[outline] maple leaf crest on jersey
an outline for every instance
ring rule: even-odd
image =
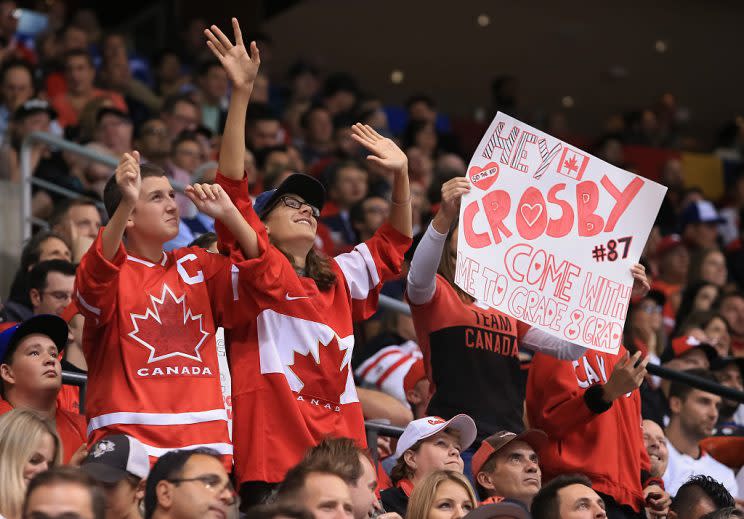
[[[150,295],[152,307],[148,307],[143,314],[131,313],[133,329],[128,335],[150,351],[148,363],[155,362],[174,357],[181,357],[202,362],[199,350],[210,333],[204,330],[202,314],[193,315],[192,311],[187,305],[184,294],[177,297],[168,285],[164,282],[161,296]]]
[[[303,355],[295,350],[293,361],[288,367],[301,386],[297,392],[303,395],[318,398],[331,403],[340,403],[340,397],[344,393],[348,376],[350,356],[348,354],[351,350],[342,351],[336,336],[328,344],[324,344],[319,341],[310,347],[308,353]]]

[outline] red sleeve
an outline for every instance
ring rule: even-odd
[[[86,324],[96,326],[106,323],[113,317],[116,307],[120,269],[126,260],[126,252],[122,243],[111,262],[104,258],[102,248],[102,239],[103,227],[93,244],[82,258],[76,274],[74,294],[74,301],[81,313],[86,319]]]
[[[82,445],[86,443],[87,431],[87,425],[84,417],[78,414],[69,412],[58,408],[56,414],[56,420],[57,432],[60,438],[63,448],[63,463],[68,463],[73,455],[79,448]]]
[[[573,370],[573,365],[571,361],[562,361],[538,351],[533,358],[528,377],[526,403],[530,426],[544,430],[552,439],[557,440],[562,438],[568,433],[576,430],[577,424],[590,422],[597,416],[587,405],[584,396],[586,390],[579,387]]]
[[[265,227],[258,217],[253,208],[252,201],[249,194],[247,179],[245,176],[242,180],[236,180],[223,176],[218,170],[215,182],[223,188],[244,218],[249,225],[255,230],[258,235],[259,241],[259,247],[268,243],[268,238]],[[228,253],[232,256],[234,252],[240,252],[240,249],[235,238],[229,230],[219,220],[215,220],[215,229],[218,236],[218,249],[224,253]]]
[[[194,261],[193,267],[190,261],[183,261],[179,268],[185,269],[187,274],[192,276],[197,275],[198,270],[202,272],[209,295],[209,301],[215,321],[217,326],[230,327],[230,316],[235,302],[239,299],[238,290],[238,268],[234,266],[230,259],[218,253],[213,253],[199,247],[193,247],[180,250],[181,258],[191,257]]]
[[[375,313],[379,297],[379,292],[384,282],[394,279],[400,276],[403,259],[405,253],[411,245],[412,239],[397,231],[390,223],[384,223],[375,233],[372,238],[356,246],[353,251],[335,257],[335,261],[344,275],[352,300],[353,320],[365,320]]]

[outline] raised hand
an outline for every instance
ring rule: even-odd
[[[631,268],[631,272],[634,279],[634,285],[633,283],[631,298],[639,298],[644,296],[649,292],[650,286],[645,271],[645,267],[640,264],[636,264]]]
[[[407,156],[391,139],[383,137],[368,125],[357,123],[352,126],[352,138],[358,143],[374,154],[368,156],[367,159],[391,171],[407,173]]]
[[[470,183],[466,177],[456,177],[444,183],[441,189],[441,202],[439,211],[449,224],[456,219],[459,215],[461,199],[464,194],[470,191]]]
[[[139,165],[140,156],[138,151],[133,151],[130,153],[124,153],[115,171],[116,181],[122,195],[122,201],[126,202],[131,205],[135,204],[139,197],[141,187],[140,164]]]
[[[648,356],[641,360],[641,352],[639,351],[631,356],[626,353],[625,357],[616,364],[609,379],[603,388],[604,400],[610,402],[640,387],[647,372],[646,367],[650,359]]]
[[[260,54],[255,42],[250,42],[250,55],[244,45],[241,30],[237,19],[233,17],[232,22],[235,42],[234,46],[228,38],[216,25],[212,25],[210,29],[205,29],[204,34],[208,38],[207,45],[225,69],[235,89],[241,90],[252,89],[254,81],[257,75],[260,63]]]
[[[186,196],[193,202],[199,211],[217,220],[223,220],[237,211],[233,203],[219,184],[199,184],[197,183],[186,187],[185,192]]]

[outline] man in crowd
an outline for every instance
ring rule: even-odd
[[[744,391],[744,358],[738,357],[723,357],[716,360],[713,364],[711,368],[715,377],[721,385],[740,391]],[[744,426],[744,405],[734,400],[723,399],[719,409],[718,430],[722,426]]]
[[[73,467],[61,466],[42,472],[32,479],[28,486],[23,511],[23,518],[53,518],[66,517],[82,519],[105,519],[105,498],[102,491],[92,478],[78,468]]]
[[[387,219],[390,211],[390,202],[384,198],[377,196],[369,196],[352,206],[349,212],[351,224],[356,234],[356,238],[357,242],[362,242],[368,240]]]
[[[215,133],[222,133],[227,111],[227,100],[228,80],[227,75],[224,69],[218,61],[211,59],[201,64],[198,71],[196,81],[198,88],[198,94],[201,104],[201,123]]]
[[[3,101],[0,105],[0,144],[5,141],[8,127],[11,117],[19,107],[35,96],[34,77],[35,72],[31,64],[25,61],[16,59],[12,59],[5,62],[0,72],[0,89]]]
[[[199,519],[209,516],[225,518],[234,516],[237,496],[229,477],[217,452],[204,448],[198,448],[191,450],[179,450],[167,452],[159,458],[148,475],[145,496],[145,519]]]
[[[0,387],[3,398],[0,402],[0,415],[16,407],[30,408],[54,421],[63,446],[63,460],[68,463],[74,456],[78,458],[83,451],[86,437],[86,420],[80,415],[64,410],[57,405],[57,398],[62,385],[59,354],[64,349],[68,339],[68,326],[62,318],[52,315],[38,315],[22,323],[6,323],[0,326]]]
[[[338,248],[351,247],[357,243],[357,237],[350,216],[350,209],[357,203],[364,199],[367,193],[367,171],[354,161],[346,161],[331,165],[326,174],[326,178],[330,203],[327,205],[333,209],[326,209],[326,215],[321,220],[330,228],[332,236]],[[332,214],[335,208],[336,213]]]
[[[333,139],[334,127],[330,112],[323,106],[316,105],[311,107],[301,116],[300,123],[303,132],[304,142],[301,148],[303,159],[310,168],[318,161],[331,157],[335,149],[335,143]]]
[[[325,468],[316,468],[311,466],[303,461],[288,471],[284,480],[281,484],[277,496],[277,503],[284,505],[292,505],[305,508],[311,512],[315,519],[352,519],[354,515],[354,507],[349,486],[340,475]]]
[[[161,167],[165,167],[170,154],[171,144],[167,127],[161,118],[151,118],[144,122],[139,129],[135,142],[136,149],[140,151],[143,161],[153,163]]]
[[[171,143],[175,140],[178,135],[184,131],[194,131],[201,122],[201,115],[198,104],[189,96],[184,94],[169,96],[164,100],[161,112],[161,118],[167,128],[168,138]]]
[[[736,506],[735,500],[723,485],[710,476],[698,475],[692,477],[679,488],[670,507],[668,519],[699,519],[704,515],[723,508]]]
[[[93,200],[88,198],[80,198],[78,199],[66,199],[55,206],[55,210],[50,218],[50,225],[53,230],[61,234],[72,247],[73,262],[77,264],[95,239],[102,224],[101,213]]]
[[[149,459],[144,447],[139,441],[132,437],[124,435],[110,435],[95,443],[81,466],[82,470],[87,473],[103,488],[106,499],[106,519],[141,519],[140,503],[144,498],[146,481],[150,467]]]
[[[126,112],[113,107],[104,107],[100,109],[96,115],[96,124],[93,142],[101,145],[107,149],[113,156],[118,157],[122,154],[132,149],[132,142],[134,125],[132,119]]]
[[[68,261],[55,259],[41,262],[32,269],[29,277],[30,297],[34,315],[49,314],[60,316],[71,300],[75,278],[75,266]]]
[[[528,430],[518,434],[507,431],[500,431],[485,439],[472,457],[472,472],[480,498],[485,502],[498,502],[506,498],[521,501],[529,508],[534,497],[541,488],[541,471],[538,461],[537,451],[547,443],[547,434],[538,430]]]
[[[263,149],[282,145],[282,132],[280,120],[269,106],[264,104],[251,104],[248,109],[246,116],[246,144],[251,151],[256,152]]]
[[[682,229],[682,237],[686,245],[692,252],[703,249],[718,247],[718,226],[726,221],[725,219],[720,216],[711,202],[706,200],[698,200],[689,203],[682,211],[680,218]]]
[[[576,474],[572,475],[560,475],[541,488],[533,500],[531,510],[533,519],[605,519],[607,515],[604,500],[593,490],[591,481],[586,476]]]
[[[670,419],[666,431],[669,460],[667,469],[663,477],[666,490],[674,495],[678,490],[692,475],[709,475],[721,482],[735,498],[738,494],[738,489],[733,471],[713,458],[701,449],[699,442],[712,434],[718,419],[718,408],[721,403],[721,397],[717,395],[693,388],[681,382],[672,381],[669,392]],[[687,372],[715,383],[716,379],[709,371],[695,369]]]
[[[668,463],[668,456],[667,441],[662,428],[655,422],[651,420],[644,419],[642,423],[644,443],[650,460],[650,467],[649,472],[651,476],[658,479],[662,478]]]

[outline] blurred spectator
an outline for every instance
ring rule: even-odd
[[[732,184],[728,187],[726,195],[727,201],[724,207],[720,210],[720,214],[726,221],[720,229],[723,242],[726,245],[736,245],[740,235],[740,230],[744,224],[741,217],[741,211],[744,210],[744,170],[740,170],[736,176]]]
[[[405,429],[398,442],[394,457],[396,463],[391,472],[391,480],[395,486],[381,492],[381,499],[385,510],[396,512],[402,516],[406,515],[406,510],[411,493],[419,483],[431,473],[438,470],[447,470],[463,473],[463,461],[460,453],[471,446],[477,434],[475,424],[469,416],[461,414],[446,421],[438,417],[431,416],[412,421]]]
[[[413,490],[406,514],[406,519],[461,519],[477,507],[477,499],[468,479],[458,471],[448,470],[437,470],[429,475]]]
[[[167,165],[166,171],[169,177],[178,182],[184,186],[192,182],[192,176],[200,164],[204,163],[206,159],[203,155],[202,149],[194,132],[182,132],[175,140],[172,144],[170,158]],[[193,218],[196,214],[196,208],[192,202],[182,193],[176,193],[176,200],[179,210],[179,214],[181,218]]]
[[[140,153],[142,162],[150,162],[164,168],[170,154],[171,145],[166,125],[161,119],[157,118],[146,120],[140,127],[134,143],[135,147]]]
[[[705,281],[699,281],[687,285],[683,290],[680,304],[677,313],[675,321],[677,327],[684,322],[687,316],[696,311],[708,311],[713,307],[713,303],[718,299],[720,291],[720,287],[712,283]]]
[[[355,515],[349,487],[341,475],[322,469],[316,469],[303,461],[288,471],[284,480],[279,487],[276,497],[277,504],[285,506],[293,506],[306,509],[312,513],[314,519],[352,519]]]
[[[679,326],[679,332],[684,335],[689,334],[691,330],[701,330],[705,338],[705,342],[711,345],[719,356],[728,356],[730,351],[730,346],[731,342],[730,335],[729,326],[725,319],[720,313],[713,311],[702,312],[701,310],[690,314],[683,323]]]
[[[312,167],[318,161],[332,157],[335,150],[335,144],[333,138],[334,132],[334,128],[329,110],[322,106],[314,105],[301,115],[300,124],[302,131],[302,142],[300,149],[303,159],[308,167]]]
[[[351,208],[365,198],[367,193],[367,171],[356,162],[352,161],[344,161],[331,165],[324,175],[329,199],[327,204],[324,208],[324,214],[321,220],[330,229],[334,241],[338,249],[355,245],[358,241],[350,213]]]
[[[148,62],[131,51],[128,42],[128,35],[122,32],[112,31],[107,31],[101,40],[101,54],[103,63],[110,62],[126,62],[127,68],[137,83],[148,88],[146,84],[151,82],[150,69]]]
[[[57,112],[60,125],[64,127],[77,124],[80,113],[85,104],[93,98],[102,97],[107,97],[111,99],[115,107],[123,111],[127,110],[126,104],[121,96],[117,93],[99,89],[94,87],[95,69],[91,56],[85,50],[71,50],[64,56],[65,77],[67,84],[67,92],[56,96],[52,98],[52,104]]]
[[[249,149],[257,153],[262,149],[276,147],[282,145],[282,132],[280,120],[268,105],[251,103],[246,114],[246,143]]]
[[[2,492],[0,492],[0,514],[7,519],[21,519],[22,506],[28,484],[35,475],[61,463],[62,447],[53,423],[29,409],[13,409],[0,417],[0,480],[2,482]]]
[[[650,463],[643,440],[641,424],[641,397],[637,390],[645,377],[648,358],[644,359],[638,351],[631,357],[622,345],[617,355],[590,350],[576,362],[562,361],[538,352],[533,358],[527,382],[527,415],[530,426],[541,429],[548,434],[549,442],[540,452],[540,463],[546,480],[561,474],[581,471],[589,476],[597,492],[601,495],[610,516],[642,514],[645,508],[650,508],[652,516],[665,516],[668,506],[669,496],[664,491],[660,480],[650,475]],[[596,439],[588,443],[587,438]]]
[[[62,457],[66,463],[80,455],[79,449],[84,446],[86,439],[86,424],[83,416],[61,409],[57,404],[57,397],[61,387],[61,370],[58,356],[64,349],[68,339],[68,326],[60,317],[47,315],[39,315],[20,323],[0,325],[0,374],[3,400],[0,400],[0,415],[14,408],[21,407],[32,409],[43,416],[54,420],[63,448]]]
[[[624,344],[634,351],[642,351],[644,355],[650,355],[653,363],[658,364],[666,344],[666,336],[663,325],[662,312],[666,299],[660,291],[652,290],[636,303],[631,303],[629,307],[625,325]]]
[[[542,476],[537,453],[547,442],[547,434],[538,430],[528,430],[518,434],[506,431],[501,431],[484,439],[479,448],[472,457],[472,473],[479,496],[485,503],[511,499],[521,501],[528,509],[531,505],[533,498],[541,488]]]
[[[677,492],[670,508],[669,519],[699,519],[704,515],[722,508],[736,506],[734,498],[722,484],[710,476],[698,475],[692,477],[681,486]]]
[[[323,104],[332,117],[351,112],[356,104],[359,90],[355,79],[349,75],[344,73],[329,75],[324,83],[322,97]]]
[[[670,418],[666,431],[669,454],[669,462],[664,477],[665,489],[675,495],[680,488],[692,475],[708,475],[721,482],[733,496],[739,495],[733,471],[713,458],[699,447],[699,442],[712,434],[718,419],[718,408],[721,402],[720,396],[705,392],[673,380],[670,385],[669,396]],[[689,373],[714,382],[717,381],[710,372],[703,370],[690,370]]]
[[[290,103],[304,103],[312,101],[318,94],[321,86],[320,79],[320,74],[318,70],[312,63],[305,61],[298,61],[291,66],[288,72],[288,77],[290,85],[290,92],[291,94]]]
[[[2,104],[0,104],[0,143],[5,141],[11,117],[20,106],[27,101],[35,96],[34,74],[34,70],[31,64],[25,61],[19,60],[10,60],[5,62],[0,70],[0,91],[2,94]]]
[[[228,80],[226,71],[218,61],[212,59],[201,64],[198,69],[196,77],[197,90],[196,94],[200,102],[202,124],[215,133],[221,133],[225,123],[227,112],[227,100]]]
[[[730,292],[722,295],[717,304],[719,312],[724,316],[730,328],[731,344],[731,350],[733,355],[738,356],[744,356],[744,292]]]
[[[78,263],[83,255],[88,249],[97,235],[102,225],[101,215],[95,202],[88,198],[80,198],[76,199],[66,199],[57,204],[54,211],[49,219],[49,224],[52,229],[62,235],[72,247],[72,263]]]
[[[95,142],[105,146],[114,156],[118,157],[132,150],[133,124],[132,120],[127,113],[112,107],[110,108],[104,107],[99,110],[96,117],[96,121]]]
[[[435,126],[433,122],[418,120],[411,120],[408,124],[402,137],[403,147],[407,150],[412,147],[416,147],[428,158],[434,160],[439,150],[439,144]]]
[[[204,44],[204,31],[208,26],[207,22],[202,17],[196,17],[186,23],[182,35],[182,45],[180,49],[185,62],[189,65],[193,65],[197,63],[201,57],[210,55]]]
[[[154,93],[162,98],[166,98],[178,95],[183,93],[189,82],[189,77],[182,73],[181,59],[179,53],[173,49],[163,49],[156,55],[152,61],[152,73],[154,77]]]
[[[195,246],[211,251],[209,252],[218,253],[217,244],[218,239],[216,233],[212,232],[208,232],[203,234],[187,245],[190,247]]]
[[[423,152],[419,147],[411,146],[406,149],[406,153],[409,163],[409,173],[412,180],[421,184],[426,189],[432,186],[434,175],[434,163],[431,157]],[[442,186],[437,186],[438,190]]]
[[[124,98],[128,112],[137,125],[140,124],[160,109],[163,100],[155,95],[147,84],[134,77],[124,48],[111,53],[109,57],[105,57],[99,74],[101,86],[118,93]],[[111,45],[121,40],[118,36],[114,35],[106,40]],[[119,42],[115,46],[118,50]]]
[[[175,95],[165,98],[162,106],[161,117],[166,126],[170,142],[173,142],[184,130],[194,131],[200,123],[201,119],[201,115],[198,104],[194,102],[190,96],[181,94],[182,95]]]
[[[71,300],[75,277],[75,266],[66,260],[54,259],[38,263],[31,271],[29,276],[30,298],[33,309],[33,315],[39,315],[48,314],[60,316]]]
[[[32,479],[29,484],[23,508],[23,517],[30,518],[73,517],[83,519],[105,519],[105,498],[102,491],[92,478],[76,467],[56,467],[39,474]]]
[[[40,231],[33,236],[24,247],[21,254],[20,266],[16,273],[11,286],[9,295],[4,304],[7,310],[16,314],[30,316],[32,312],[32,307],[29,295],[28,277],[31,270],[38,262],[53,259],[64,259],[71,262],[72,256],[70,248],[65,237],[53,231]]]
[[[140,503],[144,498],[146,481],[150,467],[149,458],[143,445],[135,438],[124,435],[109,435],[93,444],[88,455],[81,464],[81,469],[92,477],[103,489],[106,500],[106,519],[137,519],[141,517],[140,508]]]
[[[649,472],[652,477],[661,479],[668,464],[668,458],[669,456],[666,437],[662,428],[655,422],[651,420],[645,419],[642,422],[644,444],[650,460],[650,467]]]
[[[723,386],[735,389],[739,391],[744,391],[744,358],[730,357],[716,359],[711,368],[716,379]],[[717,429],[727,426],[744,426],[744,405],[736,401],[723,398],[719,410],[719,417],[717,425]]]
[[[534,499],[531,509],[533,519],[603,519],[607,517],[605,501],[592,489],[592,482],[585,476],[577,474],[569,474],[559,476],[543,486]]]
[[[445,120],[439,116],[435,101],[430,97],[424,94],[418,94],[410,97],[406,102],[406,109],[408,114],[409,122],[421,122],[431,126],[435,130],[437,146],[440,150],[453,153],[459,153],[459,147],[456,137],[450,133]]]
[[[223,464],[222,459],[218,453],[207,448],[197,448],[190,450],[178,450],[167,452],[160,457],[151,469],[147,479],[144,505],[145,519],[196,519],[211,515],[224,518],[236,517],[238,498]]]
[[[665,328],[668,333],[674,328],[674,318],[677,313],[681,300],[681,292],[688,277],[689,269],[689,253],[678,235],[671,235],[662,238],[655,253],[659,261],[659,277],[653,280],[651,284],[652,289],[661,291],[666,296],[666,303],[663,310]]]
[[[680,216],[680,221],[682,237],[686,245],[691,251],[695,251],[699,249],[714,248],[718,247],[718,226],[725,221],[719,215],[712,203],[706,200],[698,200],[690,203],[684,207]]]
[[[709,282],[722,289],[726,285],[728,274],[725,256],[718,247],[701,250],[694,254],[691,259],[688,277],[688,285],[701,281]]]

